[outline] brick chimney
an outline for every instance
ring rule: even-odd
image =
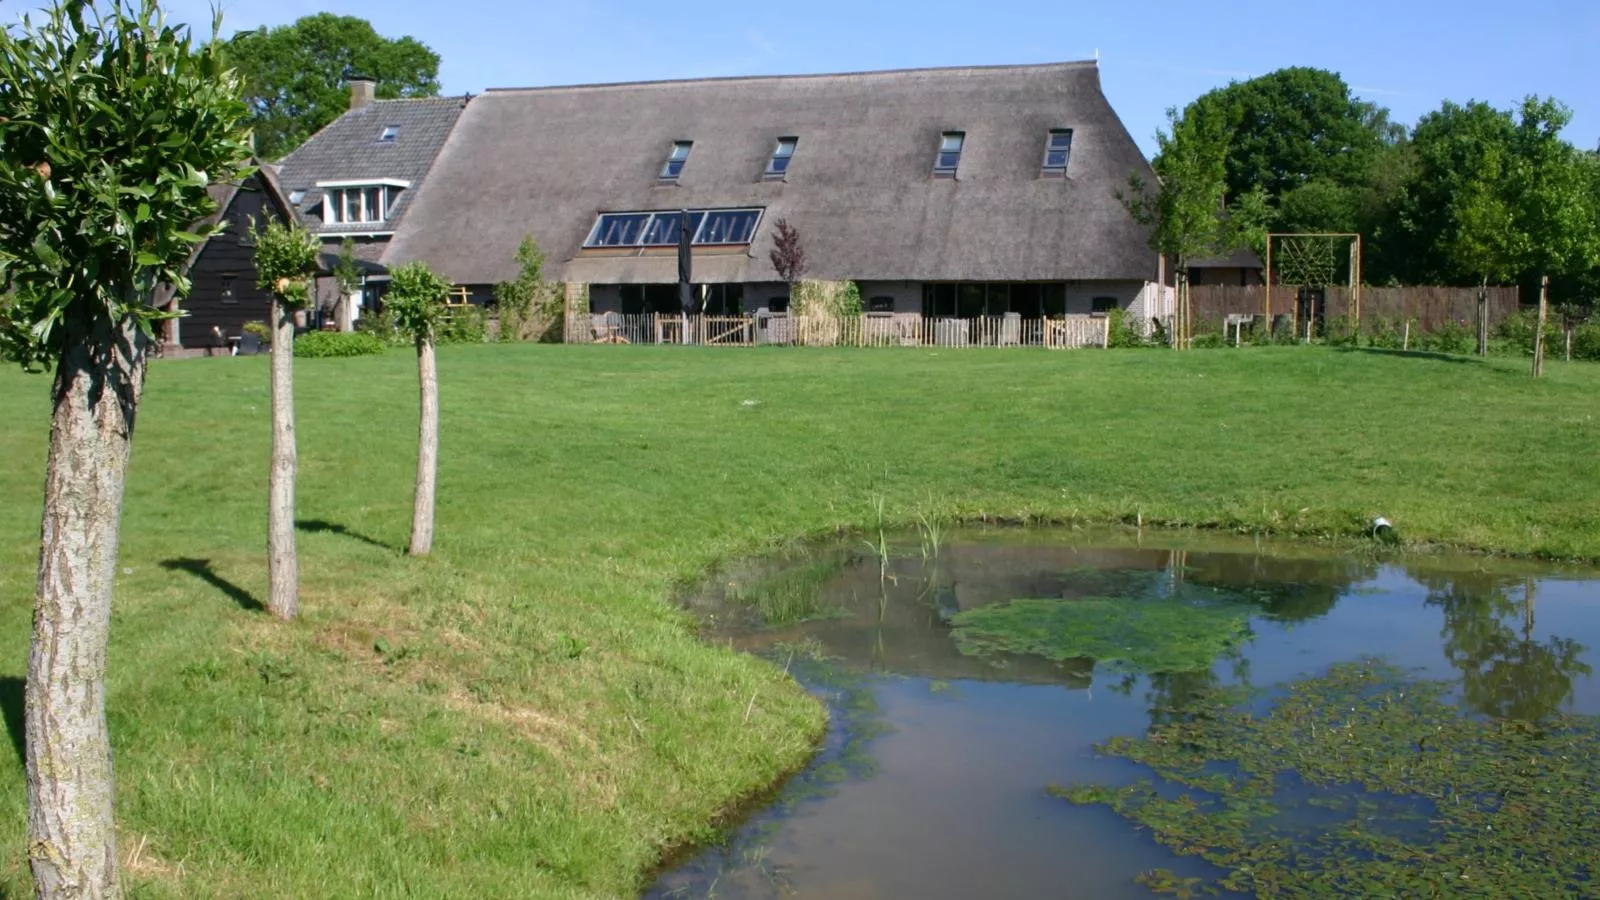
[[[349,78],[350,94],[349,110],[355,110],[363,108],[371,104],[375,98],[376,80],[365,76],[355,75]]]

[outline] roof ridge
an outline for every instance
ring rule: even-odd
[[[553,92],[567,90],[583,90],[739,82],[744,81],[794,81],[812,79],[831,79],[933,73],[987,72],[1056,69],[1098,69],[1098,60],[1078,60],[1044,63],[920,67],[821,73],[746,75],[611,82],[595,82],[560,85],[485,88],[485,93]]]

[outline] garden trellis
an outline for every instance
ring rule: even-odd
[[[1269,328],[1272,318],[1272,290],[1274,283],[1300,286],[1300,290],[1344,286],[1349,292],[1350,301],[1349,308],[1352,328],[1360,329],[1363,239],[1358,233],[1272,233],[1267,236],[1265,291],[1265,312]],[[1297,335],[1302,327],[1298,307],[1294,314],[1294,327]],[[1309,335],[1311,324],[1308,320],[1304,325]]]

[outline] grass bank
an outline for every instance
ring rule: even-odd
[[[704,643],[662,598],[717,560],[812,533],[873,522],[877,501],[904,523],[921,510],[962,517],[1136,520],[1317,535],[1353,534],[1374,514],[1389,516],[1407,539],[1510,552],[1600,560],[1600,365],[1553,363],[1547,380],[1532,382],[1523,363],[1291,348],[1203,352],[854,351],[512,346],[442,348],[442,452],[437,555],[420,563],[399,554],[408,530],[416,409],[411,355],[298,361],[304,619],[281,627],[257,610],[264,588],[267,361],[235,358],[157,363],[151,370],[125,513],[108,698],[118,762],[120,823],[140,896],[625,897],[664,850],[704,835],[716,813],[806,758],[822,712],[789,681],[762,663]],[[0,698],[17,743],[48,411],[46,380],[2,370],[0,386]],[[0,764],[0,879],[18,890],[25,880],[21,755]]]

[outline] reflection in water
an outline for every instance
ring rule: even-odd
[[[1586,647],[1572,639],[1552,636],[1543,641],[1535,639],[1537,585],[1533,578],[1503,578],[1484,572],[1444,575],[1421,572],[1412,576],[1428,588],[1428,604],[1442,608],[1445,657],[1461,673],[1463,697],[1473,710],[1492,717],[1537,722],[1558,711],[1572,693],[1575,676],[1592,674],[1592,667],[1582,660]]]
[[[1176,855],[1106,811],[1054,802],[1042,789],[1049,784],[1125,785],[1138,775],[1125,762],[1092,753],[1094,743],[1188,719],[1223,687],[1266,688],[1372,654],[1440,678],[1456,672],[1465,709],[1490,716],[1536,720],[1566,705],[1581,713],[1600,712],[1595,697],[1574,704],[1575,679],[1590,674],[1589,648],[1600,636],[1600,597],[1582,582],[1530,579],[1527,571],[1484,571],[1484,561],[1410,560],[1401,568],[1367,555],[1343,558],[1306,548],[1262,548],[1247,541],[1208,549],[1144,545],[1116,534],[1088,547],[1079,533],[955,534],[934,554],[910,541],[892,548],[886,560],[856,544],[824,548],[795,559],[754,561],[731,569],[687,599],[718,639],[777,657],[835,705],[835,731],[811,768],[721,845],[664,874],[648,897],[798,898],[1146,897],[1133,876],[1161,868],[1183,878],[1213,877],[1206,863]],[[1055,605],[1090,600],[1210,602],[1242,604],[1250,621],[1243,640],[1222,646],[1208,666],[1184,655],[1182,667],[1149,665],[1152,654],[1099,652],[1123,663],[1077,655],[1088,641],[1050,642],[1049,628],[1037,628],[1014,646],[1048,648],[1052,653],[964,652],[954,634],[965,613],[1005,605],[1047,612],[1050,622],[1078,621]],[[823,661],[816,670],[799,665],[810,654]]]

